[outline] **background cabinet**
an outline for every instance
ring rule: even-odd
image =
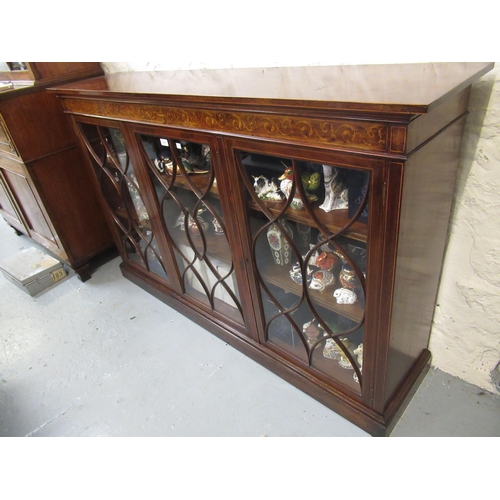
[[[31,81],[15,80],[16,86],[0,92],[0,212],[5,220],[19,233],[24,233],[62,260],[85,280],[89,277],[89,259],[113,244],[111,236],[77,144],[75,135],[68,119],[64,116],[60,100],[45,90],[48,84],[102,74],[98,63],[25,63],[29,70],[22,70],[23,78],[31,78]],[[1,74],[5,76],[18,76],[18,71],[12,71],[12,75]]]
[[[62,97],[88,157],[94,180],[123,258],[122,274],[375,436],[388,433],[430,364],[429,335],[445,245],[461,139],[471,83],[493,67],[488,63],[430,65],[285,68],[226,71],[117,74],[52,90]]]

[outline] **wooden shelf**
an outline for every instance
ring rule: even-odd
[[[333,292],[337,287],[333,286],[328,288],[323,292],[316,291],[308,288],[307,292],[313,303],[354,321],[358,323],[362,321],[364,316],[364,309],[358,302],[351,305],[346,305],[338,304],[333,296]],[[281,266],[273,263],[265,265],[259,265],[258,269],[262,277],[265,281],[281,288],[298,296],[303,295],[303,287],[292,280],[289,274],[291,266]]]
[[[193,174],[189,175],[189,182],[183,174],[177,172],[175,179],[175,181],[172,187],[176,187],[181,188],[192,191],[191,187],[189,183],[191,182],[197,189],[203,192],[207,189],[210,178],[210,174]],[[217,186],[212,185],[211,188],[207,194],[219,198],[219,192]]]
[[[348,224],[349,220],[347,209],[332,211],[328,213],[318,207],[321,202],[315,202],[311,207],[320,224],[330,232],[335,233]],[[367,242],[368,225],[361,222],[353,222],[355,223],[341,234],[357,241]],[[297,223],[304,224],[319,228],[319,227],[311,218],[306,210],[294,210],[289,207],[284,214],[286,218]],[[276,216],[282,212],[286,202],[261,202],[269,212]],[[262,209],[255,202],[251,201],[249,203],[250,208],[262,212]]]
[[[212,257],[225,262],[230,268],[232,265],[232,258],[227,239],[224,235],[217,235],[210,231],[212,230],[208,230],[204,233],[206,244],[206,252],[209,258]],[[191,248],[191,246],[185,231],[183,231],[178,227],[171,232],[171,235],[177,245],[185,245]],[[197,249],[202,247],[203,243],[202,236],[190,233],[191,238]]]

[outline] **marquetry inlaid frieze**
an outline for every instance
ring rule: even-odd
[[[65,99],[66,110],[71,113],[89,116],[131,120],[144,123],[169,125],[170,126],[255,137],[269,138],[275,140],[289,140],[308,144],[327,145],[343,148],[379,152],[401,151],[406,134],[392,134],[388,124],[358,120],[326,119],[310,117],[298,117],[266,113],[254,113],[246,111],[237,111],[213,110],[133,103],[95,101],[82,99]],[[395,139],[399,144],[391,144],[391,139]]]

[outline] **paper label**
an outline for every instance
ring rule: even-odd
[[[66,276],[66,273],[63,267],[52,272],[51,273],[52,280],[54,283],[60,280]]]

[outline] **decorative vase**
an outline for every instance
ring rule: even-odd
[[[291,263],[292,253],[290,245],[284,234],[285,231],[288,235],[290,240],[293,240],[293,233],[285,219],[281,219],[278,223],[273,223],[269,228],[267,232],[267,237],[273,256],[275,264],[280,265],[288,265]]]
[[[306,251],[306,252],[310,249],[311,231],[311,226],[306,224],[297,223],[298,241],[298,246],[301,251]]]

